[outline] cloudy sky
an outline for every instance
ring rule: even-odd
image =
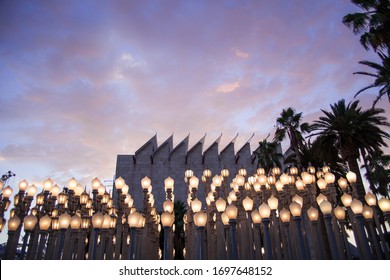
[[[221,148],[238,133],[237,150],[254,132],[253,145],[274,131],[275,120],[283,108],[291,106],[304,113],[304,121],[311,121],[320,115],[320,108],[325,109],[342,98],[350,101],[356,92],[371,81],[351,73],[365,69],[357,61],[376,58],[361,47],[357,38],[341,21],[345,14],[359,10],[349,1],[332,0],[324,1],[83,1],[20,1],[2,0],[0,6],[0,173],[12,170],[17,176],[12,182],[15,186],[23,178],[38,183],[49,176],[62,186],[72,175],[85,185],[94,177],[109,180],[115,173],[116,154],[132,154],[146,141],[156,133],[160,144],[173,133],[175,145],[190,133],[190,145],[194,144],[207,132],[206,147],[222,133]],[[374,99],[373,94],[362,94],[361,103],[368,108]],[[379,102],[379,107],[389,110],[389,102]]]

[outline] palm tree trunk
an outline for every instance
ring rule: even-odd
[[[358,197],[357,197],[361,202],[365,202],[364,197],[366,193],[363,183],[362,177],[361,175],[359,166],[357,162],[357,158],[355,158],[349,157],[348,160],[347,160],[350,171],[354,172],[356,175],[356,192]]]
[[[360,149],[360,153],[361,153],[363,159],[364,165],[365,168],[367,173],[366,178],[368,181],[370,186],[369,187],[371,191],[375,191],[375,187],[371,180],[371,177],[372,171],[368,163],[366,156],[367,155],[365,149]]]
[[[290,142],[296,156],[297,164],[298,169],[302,170],[302,163],[299,151],[298,142],[294,133],[294,131],[290,130],[289,129],[288,135],[289,133],[290,141]]]

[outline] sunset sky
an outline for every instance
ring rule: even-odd
[[[175,145],[190,133],[190,147],[206,133],[206,147],[223,133],[220,149],[239,133],[236,150],[255,133],[251,143],[253,147],[270,133],[272,138],[276,119],[284,107],[293,107],[304,115],[304,121],[311,121],[321,114],[320,109],[329,109],[329,105],[344,97],[349,102],[358,91],[371,80],[351,73],[367,69],[357,62],[363,60],[377,60],[372,52],[368,52],[360,45],[358,36],[342,24],[342,16],[358,10],[350,1],[150,1],[15,1],[5,0],[0,2],[0,174],[11,170],[18,175],[10,182],[16,190],[18,181],[24,179],[39,184],[49,176],[62,187],[72,175],[85,186],[94,176],[108,180],[115,174],[116,154],[133,154],[139,147],[156,133],[160,144],[173,133]],[[363,107],[370,107],[374,98],[374,92],[360,95]],[[377,104],[388,112],[390,106],[386,99]]]

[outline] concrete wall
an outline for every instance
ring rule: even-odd
[[[153,189],[152,192],[155,199],[155,206],[158,211],[162,211],[162,204],[165,199],[164,180],[170,175],[175,181],[175,188],[174,190],[175,200],[180,200],[186,202],[188,190],[184,180],[184,171],[190,168],[199,179],[200,181],[198,196],[205,207],[205,198],[204,183],[201,181],[203,170],[207,168],[212,171],[212,177],[220,172],[223,168],[227,168],[230,172],[229,181],[236,175],[238,170],[243,167],[247,169],[248,175],[256,172],[257,161],[251,151],[249,141],[235,153],[234,144],[235,138],[225,147],[219,153],[219,143],[220,137],[213,142],[208,148],[204,150],[204,143],[205,137],[199,140],[194,146],[189,149],[188,144],[189,140],[189,136],[182,140],[177,146],[173,148],[173,136],[170,137],[159,146],[157,146],[157,137],[153,135],[141,148],[136,151],[134,155],[118,155],[117,159],[115,179],[120,176],[124,178],[129,187],[129,192],[133,198],[135,207],[142,212],[143,200],[143,196],[140,181],[145,176],[151,177]]]

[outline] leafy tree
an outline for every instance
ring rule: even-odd
[[[280,143],[275,141],[269,142],[267,140],[270,135],[268,135],[265,139],[259,142],[259,147],[253,152],[257,155],[258,163],[258,167],[262,167],[266,170],[268,171],[269,170],[275,166],[281,167],[281,160],[283,159],[283,155],[278,151],[278,147]]]
[[[277,118],[276,123],[277,128],[275,133],[274,140],[280,142],[284,140],[287,134],[290,141],[290,145],[296,156],[298,168],[302,168],[302,161],[300,155],[300,151],[304,149],[306,144],[302,134],[306,133],[310,131],[310,127],[308,123],[301,123],[302,119],[302,112],[297,114],[294,108],[290,107],[282,110],[280,117]]]
[[[383,54],[379,53],[379,55],[382,61],[382,64],[377,63],[368,61],[361,61],[358,63],[371,67],[376,72],[372,73],[363,71],[356,72],[353,74],[362,74],[360,75],[370,76],[375,78],[374,82],[366,87],[360,90],[356,93],[355,97],[364,91],[373,88],[379,88],[379,92],[377,97],[373,103],[373,107],[383,96],[387,96],[390,103],[390,57]]]
[[[369,182],[371,191],[375,194],[379,194],[386,197],[389,197],[390,177],[390,155],[386,155],[382,153],[378,153],[368,154],[363,150],[362,150],[364,162],[363,166],[366,170],[365,177]]]
[[[352,0],[351,2],[363,10],[360,12],[348,14],[343,18],[343,23],[353,30],[354,34],[360,35],[360,42],[367,51],[370,47],[376,52],[389,52],[390,48],[390,2],[387,0]]]
[[[357,162],[360,156],[360,150],[363,149],[369,153],[382,153],[381,148],[387,146],[383,139],[390,139],[390,135],[381,129],[381,126],[390,126],[385,117],[381,115],[384,111],[383,109],[373,108],[364,111],[359,105],[359,101],[357,100],[346,105],[344,98],[331,106],[331,111],[322,110],[325,116],[321,116],[312,126],[313,132],[309,137],[317,136],[317,151],[322,150],[322,153],[337,153],[343,161],[347,163],[350,170],[357,174],[357,191],[359,199],[363,200],[365,192],[360,172],[359,166]]]

